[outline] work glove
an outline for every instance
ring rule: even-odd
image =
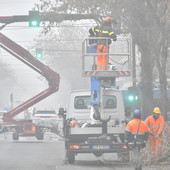
[[[113,41],[117,41],[117,37],[115,36],[113,39]]]
[[[155,136],[157,139],[160,135],[159,134],[155,134]]]
[[[142,145],[142,149],[146,147],[146,141],[144,141]]]
[[[151,131],[149,131],[149,134],[153,136],[154,136],[154,133]]]
[[[116,41],[117,40],[117,36],[114,34],[113,33],[112,37],[109,38],[112,38],[113,41]]]

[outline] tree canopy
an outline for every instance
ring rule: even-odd
[[[155,76],[153,76],[153,69],[157,70],[160,75],[155,77],[160,79],[160,86],[162,93],[163,101],[162,108],[165,114],[166,110],[167,112],[166,106],[167,108],[167,97],[166,90],[167,86],[166,75],[166,66],[168,55],[169,42],[170,30],[170,0],[119,0],[104,0],[106,1],[98,0],[59,0],[41,0],[40,3],[35,5],[35,9],[39,10],[41,12],[51,12],[73,14],[73,13],[84,14],[98,14],[103,16],[109,16],[113,17],[115,21],[117,21],[120,26],[122,32],[127,33],[131,33],[133,37],[134,44],[137,44],[141,53],[141,81],[140,83],[143,94],[143,98],[148,100],[143,100],[143,112],[149,114],[152,110],[153,102],[153,98],[152,94],[153,84]]]

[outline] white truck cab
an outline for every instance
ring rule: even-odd
[[[108,123],[110,126],[115,126],[124,124],[125,120],[125,112],[122,94],[120,90],[116,89],[104,89],[103,92],[103,102],[102,106],[103,106],[101,113],[102,115],[103,113],[103,118],[107,119],[110,115],[112,117]],[[66,112],[66,119],[73,118],[74,118],[78,121],[86,122],[91,123],[91,121],[92,121],[90,117],[91,111],[90,94],[90,90],[74,90],[69,93]]]

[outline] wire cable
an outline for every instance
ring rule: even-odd
[[[109,59],[113,62],[117,64],[122,65],[126,64],[128,60],[124,61],[126,62],[120,63],[115,61],[109,57]]]

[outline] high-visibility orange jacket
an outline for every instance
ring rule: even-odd
[[[89,32],[92,37],[106,37],[110,38],[109,37],[115,41],[117,40],[117,38],[114,32],[113,31],[112,26],[109,24],[104,22],[101,26],[99,26],[93,27],[89,29]],[[105,45],[109,46],[111,44],[111,40],[109,39],[110,40],[102,39],[97,39],[97,45]]]
[[[97,64],[97,70],[107,70],[107,68],[109,57],[109,56],[105,54],[108,54],[109,52],[109,46],[111,43],[111,39],[116,42],[117,38],[114,32],[113,33],[112,25],[108,22],[104,22],[99,26],[93,27],[89,29],[90,36],[93,37],[101,37],[101,39],[99,38],[96,39],[97,49],[97,51],[96,51],[98,54],[97,61],[96,66]]]
[[[155,120],[152,114],[151,116],[150,116],[145,120],[148,126],[148,130],[149,132],[153,132],[158,134],[161,135],[165,125],[164,118],[162,115],[158,115],[160,116]]]
[[[143,144],[145,140],[146,141],[147,140],[147,136],[148,128],[146,122],[142,120],[135,118],[133,119],[129,122],[128,123],[126,127],[125,136],[125,142],[128,142],[130,144]]]

